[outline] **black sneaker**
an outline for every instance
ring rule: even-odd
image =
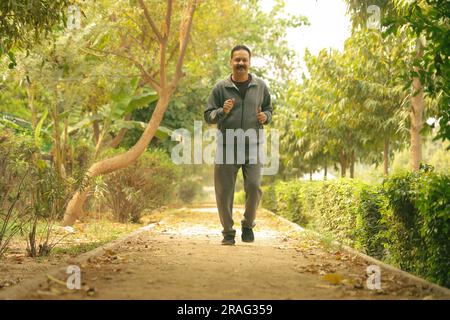
[[[254,240],[254,234],[252,229],[250,228],[243,227],[242,230],[242,235],[241,235],[243,243],[244,242],[253,242]]]
[[[233,235],[225,235],[222,241],[222,245],[233,245],[235,244],[235,240]]]

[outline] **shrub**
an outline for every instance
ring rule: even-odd
[[[15,137],[11,130],[0,126],[1,133],[0,134],[0,257],[5,253],[12,238],[18,233],[22,231],[25,225],[25,219],[21,219],[19,212],[24,206],[24,189],[27,184],[25,180],[27,176],[27,162],[30,160],[32,152],[29,139],[26,137]]]
[[[381,185],[368,185],[354,180],[344,179],[315,183],[299,181],[279,182],[266,187],[262,203],[267,208],[297,223],[304,223],[322,234],[329,235],[369,255],[395,265],[406,271],[415,273],[439,284],[450,287],[450,176],[433,172],[432,168],[423,166],[420,172],[396,174],[384,180]]]
[[[108,205],[117,220],[123,222],[129,221],[137,223],[143,210],[157,208],[170,202],[174,199],[176,190],[175,185],[180,176],[180,171],[178,167],[172,163],[169,156],[163,151],[159,149],[146,151],[135,163],[128,167],[105,176],[105,197]]]
[[[180,200],[184,203],[192,203],[196,197],[200,195],[202,192],[202,178],[199,176],[189,175],[191,176],[183,177],[178,185],[178,196]]]
[[[0,138],[0,254],[5,252],[9,241],[19,232],[27,235],[27,253],[33,257],[47,255],[57,243],[51,236],[55,222],[63,215],[69,195],[73,193],[76,183],[75,179],[64,179],[58,176],[52,164],[43,160],[41,152],[35,145],[33,138],[28,135],[17,133],[13,134],[10,130],[4,128]]]
[[[385,254],[385,250],[384,245],[386,241],[385,234],[387,227],[383,220],[383,212],[385,212],[387,204],[386,199],[382,196],[381,187],[378,185],[373,186],[367,185],[363,185],[359,192],[359,203],[357,212],[355,238],[355,247],[359,250],[369,255],[378,259],[382,259]]]
[[[358,186],[356,182],[349,179],[342,179],[323,183],[320,193],[317,197],[314,205],[313,214],[313,221],[312,226],[317,230],[325,234],[331,235],[343,242],[350,245],[354,245],[356,234],[356,223],[358,211]]]
[[[450,176],[434,173],[432,169],[422,167],[420,172],[398,174],[388,179],[383,183],[385,195],[389,201],[389,210],[384,218],[390,227],[386,233],[387,239],[387,247],[389,251],[389,260],[403,269],[423,276],[441,285],[450,286]]]

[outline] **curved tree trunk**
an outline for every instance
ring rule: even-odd
[[[168,92],[164,92],[160,97],[150,120],[144,132],[136,144],[131,149],[124,153],[116,156],[112,158],[103,160],[94,164],[89,168],[87,173],[86,182],[90,179],[100,175],[109,173],[120,169],[126,167],[135,161],[146,149],[146,148],[155,134],[163,118],[165,112],[168,106],[169,98]],[[68,204],[62,224],[63,226],[72,225],[82,213],[82,207],[87,197],[89,191],[89,187],[85,187],[85,188],[76,192]]]
[[[185,15],[181,22],[179,36],[179,56],[176,62],[175,71],[172,81],[168,82],[166,64],[167,64],[166,55],[172,15],[173,0],[167,0],[167,8],[162,33],[157,27],[146,5],[144,0],[138,0],[139,4],[143,12],[144,16],[160,45],[160,59],[159,82],[155,79],[141,63],[132,57],[116,52],[111,53],[124,58],[134,63],[137,68],[141,71],[142,78],[158,92],[159,98],[155,109],[143,133],[138,141],[131,149],[124,153],[108,159],[103,160],[93,164],[88,170],[82,187],[74,195],[67,206],[62,225],[72,225],[81,214],[83,205],[86,200],[89,190],[89,185],[92,178],[118,170],[127,166],[137,160],[139,156],[143,154],[156,132],[162,120],[170,99],[171,94],[175,91],[179,80],[182,76],[182,67],[188,41],[194,13],[197,4],[197,0],[193,0],[190,5],[186,9]]]

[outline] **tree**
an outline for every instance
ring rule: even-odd
[[[139,0],[138,3],[140,19],[136,20],[129,15],[130,11],[138,12],[138,8],[131,6],[127,8],[124,1],[118,1],[118,5],[123,9],[123,14],[109,17],[113,20],[117,20],[121,23],[136,23],[139,29],[134,28],[135,34],[129,33],[127,38],[119,32],[122,40],[121,47],[114,50],[99,50],[100,53],[111,54],[126,59],[140,71],[142,80],[152,87],[158,94],[159,98],[156,107],[148,124],[140,139],[131,149],[124,153],[108,159],[95,163],[88,169],[87,180],[103,174],[109,173],[125,167],[132,163],[143,153],[155,134],[161,122],[168,105],[171,96],[174,92],[182,75],[182,68],[188,42],[194,14],[197,4],[196,0],[189,3],[184,9],[179,21],[180,25],[178,38],[174,38],[171,33],[172,25],[172,20],[182,8],[174,5],[174,1],[167,0],[164,16],[154,18],[159,9],[157,1],[152,1],[153,15],[149,10],[148,4],[143,0]],[[87,196],[88,188],[86,187],[77,191],[68,204],[62,225],[71,225],[82,212],[82,206]],[[154,64],[146,65],[141,60],[148,60],[149,54],[151,58],[159,60],[158,69],[154,70]],[[172,63],[172,57],[178,52],[176,62]],[[133,50],[144,53],[145,55],[132,54]],[[159,52],[157,56],[152,55],[155,49]],[[158,28],[157,22],[162,24],[162,28]],[[170,62],[173,68],[169,68]],[[158,44],[156,48],[153,44]],[[129,27],[126,31],[130,31]]]
[[[411,78],[413,78],[413,85],[417,92],[417,100],[420,100],[421,90],[422,86],[425,94],[437,99],[438,107],[435,111],[435,116],[440,125],[436,139],[446,140],[450,140],[450,110],[449,106],[450,102],[450,62],[448,57],[450,56],[450,45],[448,39],[450,35],[449,21],[450,17],[450,5],[449,1],[435,0],[404,1],[396,0],[393,1],[397,14],[388,16],[384,24],[387,28],[386,35],[400,31],[411,33],[417,40],[417,54],[414,60],[414,69],[411,73]]]
[[[419,170],[419,166],[422,159],[422,153],[421,132],[424,126],[423,114],[426,109],[424,102],[425,94],[434,97],[438,100],[439,107],[436,113],[440,126],[438,138],[448,139],[450,130],[448,124],[450,117],[449,106],[449,85],[448,72],[449,68],[448,21],[450,13],[450,6],[447,2],[438,0],[424,0],[412,1],[396,0],[392,1],[380,0],[375,0],[370,4],[377,5],[382,11],[381,27],[384,35],[393,34],[397,37],[410,38],[414,44],[416,50],[409,50],[409,59],[413,61],[409,71],[409,77],[404,81],[412,86],[410,117],[411,121],[410,128],[411,167],[415,171]],[[352,15],[354,30],[363,28],[367,25],[368,11],[368,5],[365,1],[355,0],[347,0],[349,11]]]
[[[14,67],[16,63],[12,49],[28,49],[42,38],[50,34],[55,26],[59,25],[61,22],[65,23],[66,16],[65,11],[70,3],[74,2],[70,0],[54,0],[50,1],[42,0],[17,0],[13,1],[0,1],[0,55],[7,53],[11,61],[10,67]]]

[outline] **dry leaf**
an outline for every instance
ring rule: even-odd
[[[343,277],[342,275],[335,273],[329,273],[331,274],[327,274],[322,277],[322,280],[324,280],[333,284],[336,285],[340,284],[344,278]]]

